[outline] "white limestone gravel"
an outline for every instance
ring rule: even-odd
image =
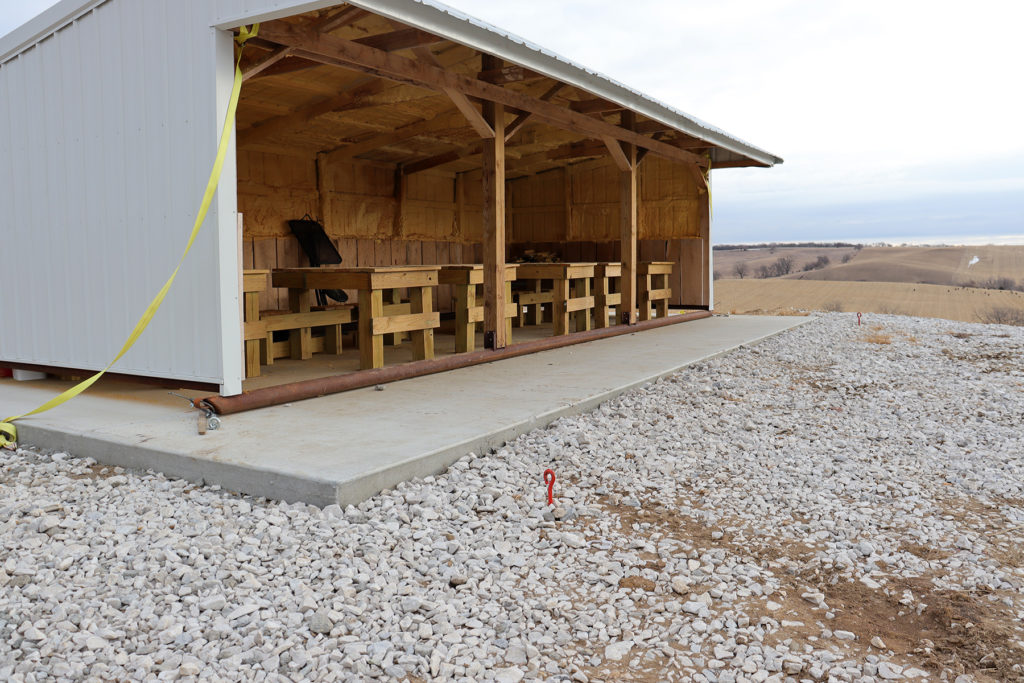
[[[0,681],[162,680],[299,681],[383,680],[612,680],[779,681],[984,680],[1021,678],[1024,659],[1024,329],[872,315],[861,328],[850,314],[829,314],[751,348],[728,354],[517,439],[494,454],[468,455],[443,475],[409,483],[345,510],[260,500],[30,449],[0,453]],[[548,509],[542,471],[555,469],[559,520]],[[287,458],[288,443],[271,445]]]

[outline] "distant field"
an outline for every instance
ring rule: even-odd
[[[759,266],[769,266],[781,256],[788,256],[793,258],[796,270],[802,269],[803,265],[815,261],[819,256],[826,255],[832,263],[839,263],[845,254],[855,254],[855,248],[802,248],[778,248],[773,252],[768,249],[734,250],[714,250],[714,268],[722,278],[736,278],[735,267],[737,263],[744,263],[748,270],[747,278],[753,278]]]
[[[1024,245],[1002,245],[994,246],[914,247],[867,247],[860,250],[829,248],[777,248],[773,254],[768,249],[743,251],[735,250],[714,252],[714,268],[723,279],[736,278],[735,267],[738,262],[746,263],[749,271],[747,278],[753,278],[758,267],[770,265],[782,256],[792,257],[794,264],[794,273],[783,277],[791,279],[872,282],[897,282],[948,285],[961,285],[972,281],[979,284],[995,278],[1009,278],[1024,286]],[[830,264],[823,269],[806,272],[802,271],[803,266],[824,255],[829,258]],[[852,259],[844,265],[842,260],[848,253]]]
[[[1024,293],[970,288],[884,282],[855,282],[779,279],[739,280],[719,280],[714,284],[715,310],[724,313],[777,313],[795,310],[824,310],[855,311],[941,318],[978,323],[979,317],[995,308],[1008,308],[1024,311]]]

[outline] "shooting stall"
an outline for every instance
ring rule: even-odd
[[[235,123],[236,139],[205,227],[176,287],[141,342],[117,366],[119,372],[179,384],[214,386],[223,397],[274,384],[413,361],[417,367],[453,354],[478,354],[549,337],[616,333],[669,310],[708,311],[712,305],[710,170],[734,167],[771,167],[782,159],[590,70],[429,0],[362,0],[346,4],[289,0],[155,0],[142,7],[127,0],[65,0],[0,41],[0,98],[14,103],[0,113],[7,163],[0,163],[0,202],[11,208],[8,242],[15,254],[48,237],[56,253],[45,275],[29,260],[0,270],[3,305],[22,324],[0,330],[0,362],[10,367],[89,370],[105,365],[177,258],[204,184],[233,76],[233,34],[240,25],[262,24],[242,55],[244,82]],[[314,216],[343,259],[333,282],[348,293],[350,305],[316,306],[311,297],[317,286],[287,221]],[[161,31],[153,32],[150,17],[159,8]]]

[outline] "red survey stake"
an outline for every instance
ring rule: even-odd
[[[548,489],[548,505],[554,505],[553,496],[553,487],[556,479],[554,471],[551,469],[544,470],[543,477]]]

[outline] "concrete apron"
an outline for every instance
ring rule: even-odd
[[[561,417],[589,411],[601,403],[692,364],[759,341],[806,322],[806,317],[733,316],[709,318],[390,384],[381,391],[370,388],[227,416],[219,430],[197,435],[196,412],[164,390],[121,385],[121,391],[89,392],[47,413],[17,422],[21,443],[137,470],[146,470],[256,496],[318,505],[357,503],[400,482],[443,472],[449,465],[470,452],[484,453]],[[0,415],[16,414],[34,407],[54,395],[53,383],[20,382],[0,379]]]

